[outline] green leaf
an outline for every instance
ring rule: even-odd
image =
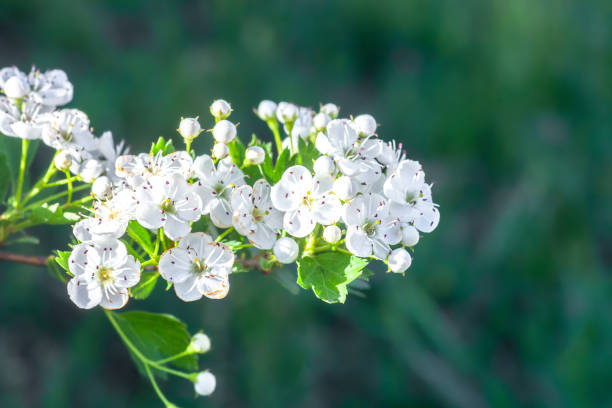
[[[73,212],[64,212],[59,203],[55,203],[50,205],[47,202],[38,207],[34,208],[31,212],[29,218],[35,224],[47,224],[51,225],[70,224],[77,222],[80,218],[78,214]]]
[[[262,167],[264,174],[266,178],[269,182],[275,183],[275,169],[271,159],[272,155],[270,154],[266,154]]]
[[[165,143],[165,144],[163,148],[163,155],[167,155],[171,153],[175,152],[175,148],[173,144],[173,140],[171,139]]]
[[[20,244],[37,245],[41,242],[40,241],[37,237],[25,235],[21,236],[9,239],[2,244],[7,246],[9,245]]]
[[[64,270],[69,273],[70,273],[68,264],[68,260],[70,256],[71,252],[72,251],[66,251],[56,250],[55,253],[55,262]]]
[[[140,245],[149,252],[152,252],[154,249],[150,231],[140,225],[137,221],[134,220],[129,222],[127,232],[129,236],[133,239]]]
[[[16,185],[19,171],[19,162],[21,155],[21,140],[18,138],[10,137],[6,137],[2,136],[4,137],[0,137],[0,151],[6,155],[7,162],[11,183],[14,189]]]
[[[4,152],[0,152],[0,203],[3,203],[9,188],[10,180],[10,174],[11,172],[9,166],[7,157]]]
[[[129,290],[133,298],[138,299],[145,299],[150,296],[156,285],[159,275],[158,271],[150,271],[144,270],[141,274],[140,282]]]
[[[339,302],[344,303],[347,293],[347,285],[360,276],[363,269],[368,265],[368,260],[351,255],[337,252],[325,252],[301,258],[298,264],[298,276],[297,283],[305,289],[312,289],[317,297],[326,302],[331,303]]]
[[[290,153],[289,149],[284,149],[280,154],[277,159],[273,174],[273,183],[278,182],[281,178],[286,169],[290,166]]]
[[[246,149],[244,145],[238,138],[234,138],[228,145],[229,150],[232,161],[236,166],[241,167],[243,164],[245,157]]]
[[[161,314],[139,311],[130,311],[121,313],[111,312],[114,319],[129,341],[148,359],[155,361],[171,357],[186,350],[190,343],[191,337],[184,323],[172,315],[166,314]],[[197,370],[198,364],[197,355],[190,355],[168,363],[180,368],[192,371]],[[144,368],[138,357],[132,356],[141,373],[146,376]],[[152,368],[155,375],[166,379],[166,373]]]
[[[308,142],[301,138],[299,138],[298,143],[298,164],[300,164],[307,168],[312,172],[314,165],[314,161],[321,155],[315,147],[314,143]]]

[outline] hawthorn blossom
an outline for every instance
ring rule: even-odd
[[[52,107],[35,102],[32,98],[27,97],[20,101],[11,100],[5,97],[0,97],[0,131],[7,136],[16,137],[23,139],[40,139],[43,127],[48,119],[45,114],[51,111]]]
[[[34,101],[52,108],[56,106],[64,105],[72,100],[73,94],[73,86],[69,81],[65,72],[58,69],[50,70],[43,73],[32,67],[31,72],[27,75],[15,67],[7,67],[0,70],[0,86],[10,98],[16,98],[29,97]],[[15,90],[20,91],[15,94]]]
[[[397,169],[389,175],[384,185],[384,192],[391,202],[390,207],[391,213],[403,222],[408,222],[421,232],[431,232],[436,228],[439,222],[440,216],[437,205],[432,202],[431,186],[425,182],[425,175],[419,162],[410,160],[404,160],[399,165]]]
[[[134,219],[136,210],[136,201],[134,192],[128,189],[121,189],[112,193],[112,197],[107,200],[96,200],[93,204],[93,216],[85,218],[74,225],[73,229],[73,233],[78,240],[82,242],[101,242],[113,238],[117,239],[125,234],[129,221]]]
[[[283,213],[274,208],[270,197],[271,187],[267,181],[260,179],[251,187],[247,185],[241,186],[233,190],[230,203],[233,210],[233,214],[232,221],[235,228],[239,233],[247,237],[252,244],[257,248],[267,250],[272,248],[279,234],[278,231],[283,227]]]
[[[202,202],[190,184],[179,174],[174,174],[167,176],[152,176],[142,185],[136,191],[137,204],[135,217],[140,224],[146,228],[154,230],[162,227],[166,236],[173,240],[177,240],[187,235],[191,231],[190,223],[198,220],[201,214]]]
[[[368,257],[373,254],[377,259],[386,259],[391,251],[390,246],[398,243],[401,238],[396,227],[397,221],[389,218],[389,206],[384,197],[379,194],[373,193],[359,195],[346,204],[344,208],[344,221],[347,227],[346,242],[347,249],[352,253],[360,257]]]
[[[86,114],[79,110],[75,109],[65,109],[48,114],[47,121],[42,131],[42,139],[44,143],[57,150],[62,150],[76,145],[86,150],[90,151],[95,148],[95,139],[89,128],[90,122]]]
[[[80,308],[89,309],[99,305],[107,309],[117,309],[122,307],[127,303],[129,296],[128,289],[138,283],[140,279],[140,263],[127,253],[127,249],[123,243],[117,240],[111,240],[104,243],[96,244],[79,244],[74,247],[68,261],[69,270],[74,276],[69,282],[67,288],[70,299]]]
[[[234,255],[232,251],[227,245],[213,241],[210,236],[202,232],[195,232],[187,235],[181,239],[176,247],[171,248],[162,254],[159,263],[159,272],[164,279],[174,284],[176,295],[183,301],[193,301],[198,300],[203,296],[213,299],[220,299],[225,297],[229,290],[229,277],[234,261]]]
[[[312,176],[309,170],[299,164],[288,168],[284,173],[280,181],[272,188],[271,199],[274,206],[281,211],[285,211],[283,226],[288,233],[297,237],[305,237],[313,231],[317,223],[328,225],[334,223],[340,218],[342,207],[339,198],[330,193],[334,181],[328,177]]]
[[[400,163],[406,159],[405,151],[402,150],[402,143],[399,143],[396,147],[396,141],[385,142],[379,139],[380,147],[380,152],[375,158],[387,168],[387,175],[396,170]]]
[[[105,174],[115,183],[119,182],[120,178],[116,173],[116,159],[123,154],[128,154],[129,148],[125,146],[125,142],[122,140],[116,145],[115,145],[112,132],[106,130],[100,137],[95,139],[95,151],[97,152],[103,166]]]
[[[134,187],[142,186],[149,178],[157,176],[169,176],[175,174],[179,174],[185,179],[191,178],[192,173],[191,169],[193,162],[191,156],[185,151],[178,151],[165,155],[160,151],[155,155],[143,153],[136,155],[124,155],[117,157],[115,164],[115,172],[118,177],[125,178]]]
[[[202,214],[209,214],[214,225],[220,228],[228,228],[232,226],[232,216],[233,212],[229,201],[231,193],[234,188],[245,184],[244,179],[244,175],[240,169],[232,162],[230,157],[223,159],[218,162],[216,168],[212,158],[207,155],[202,155],[195,159],[193,168],[199,179],[194,185],[196,193],[199,195],[203,204],[202,210]]]

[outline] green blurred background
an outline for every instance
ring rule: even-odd
[[[612,70],[612,3],[608,1],[499,0],[295,1],[48,1],[3,0],[0,6],[0,65],[65,69],[76,88],[72,106],[87,111],[98,133],[108,128],[139,152],[159,135],[174,136],[180,115],[199,115],[210,125],[207,108],[219,96],[232,102],[243,141],[253,132],[270,137],[251,110],[263,97],[317,107],[320,102],[337,102],[345,114],[372,113],[378,121],[382,138],[403,141],[410,157],[423,163],[443,215],[439,228],[420,241],[407,277],[377,273],[366,299],[351,296],[345,305],[326,305],[304,290],[294,296],[271,277],[252,273],[233,277],[230,296],[223,300],[185,304],[158,288],[148,301],[131,303],[127,308],[166,311],[185,319],[193,333],[202,327],[212,337],[213,349],[202,361],[217,375],[218,387],[213,397],[195,399],[191,385],[173,379],[161,385],[179,406],[265,407],[612,407]],[[160,407],[148,381],[139,377],[124,348],[100,311],[80,311],[67,298],[65,287],[39,268],[1,263],[0,268],[0,407]],[[41,255],[66,246],[70,237],[68,227],[36,230],[44,238],[40,246],[16,249]],[[36,163],[40,172],[52,152],[40,150]],[[200,152],[210,149],[210,141],[202,137],[195,143]]]

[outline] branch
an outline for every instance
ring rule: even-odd
[[[47,256],[32,256],[17,254],[9,252],[4,251],[0,251],[0,259],[8,262],[12,262],[25,264],[37,266],[41,266],[46,267],[49,260],[53,259],[54,257],[53,255]]]

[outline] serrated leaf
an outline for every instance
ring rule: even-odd
[[[277,159],[273,174],[273,181],[274,183],[278,182],[281,178],[286,169],[290,166],[290,153],[289,149],[284,149],[280,154]]]
[[[318,151],[313,143],[308,142],[300,137],[298,143],[298,164],[301,164],[312,172],[314,165],[314,161],[322,154]]]
[[[151,234],[149,230],[140,225],[137,221],[134,220],[129,222],[127,231],[128,235],[149,252],[153,252],[154,248],[151,238]]]
[[[277,182],[274,180],[275,176],[275,171],[274,166],[272,163],[271,154],[266,154],[262,167],[265,176],[268,181],[273,183]]]
[[[171,153],[175,152],[175,148],[173,144],[173,140],[171,139],[165,143],[165,144],[163,148],[163,155],[167,155]]]
[[[298,276],[297,283],[305,289],[312,289],[316,296],[323,301],[330,303],[344,303],[347,293],[347,285],[360,276],[363,270],[368,265],[368,260],[366,259],[338,252],[324,252],[319,254],[302,257],[298,263]]]
[[[73,212],[64,212],[61,206],[57,203],[51,204],[45,203],[38,207],[34,208],[31,212],[29,217],[33,224],[47,224],[51,225],[70,224],[77,222],[80,218],[78,214]]]
[[[0,152],[0,203],[3,203],[9,188],[10,180],[10,172],[9,163],[5,152]]]
[[[174,316],[167,314],[161,314],[139,311],[131,311],[122,313],[110,312],[112,317],[129,340],[147,359],[155,361],[173,356],[186,350],[191,341],[191,337],[185,324]],[[198,366],[197,355],[190,355],[173,361],[169,364],[191,371],[197,370]],[[141,373],[146,376],[144,368],[138,358],[132,356]],[[154,374],[162,378],[166,378],[166,373],[152,368]]]
[[[238,138],[235,138],[227,145],[229,149],[232,161],[236,166],[241,167],[244,161],[246,149],[244,145]]]
[[[133,298],[138,299],[145,299],[150,296],[156,285],[159,275],[158,271],[150,271],[145,270],[141,274],[140,282],[136,285],[134,287],[130,288],[130,292]]]
[[[64,251],[56,250],[54,259],[57,264],[64,270],[69,273],[70,273],[68,264],[68,260],[71,253],[71,251]]]
[[[47,264],[47,267],[49,272],[52,277],[58,280],[63,283],[67,283],[69,281],[70,277],[62,267],[58,265],[58,264],[55,259],[51,259]]]

